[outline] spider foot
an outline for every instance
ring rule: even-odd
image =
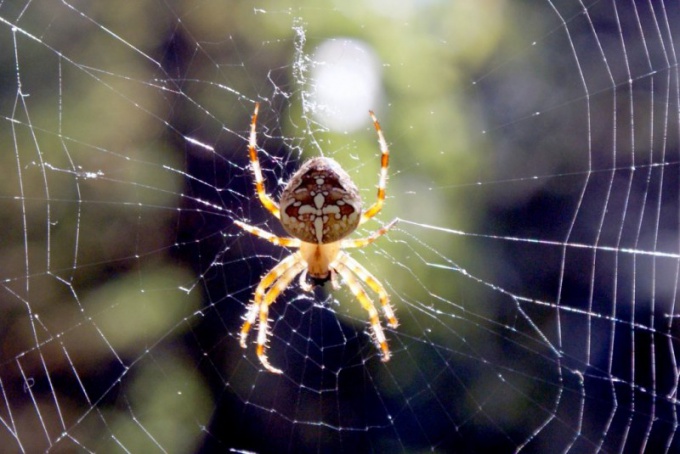
[[[381,361],[383,362],[387,362],[391,359],[391,354],[387,346],[387,342],[381,342],[380,347],[382,351],[383,355],[382,354]]]
[[[240,346],[243,348],[247,348],[247,342],[248,332],[250,328],[250,323],[246,322],[243,327],[240,336]]]
[[[271,365],[268,359],[265,354],[265,350],[264,345],[257,345],[257,355],[260,361],[265,368],[270,372],[276,374],[281,374],[284,372],[280,369],[276,368]]]
[[[394,310],[387,297],[383,297],[385,298],[381,298],[381,302],[383,309],[384,315],[387,321],[388,326],[391,328],[397,328],[399,324],[395,314]]]
[[[252,303],[249,308],[247,313],[243,318],[244,322],[241,328],[240,335],[240,344],[242,348],[247,348],[247,338],[251,328],[255,321],[257,315],[259,311],[259,304]]]
[[[379,325],[373,327],[373,332],[371,333],[371,337],[375,343],[382,353],[381,360],[383,362],[389,361],[391,357],[391,353],[387,344],[387,340],[381,328],[380,329]]]

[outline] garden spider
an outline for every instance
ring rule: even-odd
[[[257,196],[264,207],[280,220],[284,228],[292,237],[279,237],[260,228],[235,220],[236,225],[248,232],[279,246],[298,249],[279,263],[262,278],[255,291],[253,300],[247,311],[240,335],[240,345],[245,349],[248,334],[259,315],[257,346],[257,356],[265,368],[272,373],[281,374],[281,370],[271,366],[265,352],[268,333],[268,308],[296,277],[300,273],[300,286],[305,291],[311,291],[314,285],[321,285],[330,280],[334,288],[338,288],[335,274],[339,274],[367,312],[375,341],[382,351],[382,361],[389,361],[390,355],[386,338],[380,323],[378,313],[360,281],[377,293],[389,327],[396,328],[398,324],[384,286],[368,271],[341,249],[364,247],[383,235],[396,224],[397,218],[364,239],[343,239],[354,231],[357,227],[373,217],[381,210],[385,197],[389,151],[379,124],[373,112],[369,111],[378,136],[381,153],[381,168],[376,202],[366,210],[362,212],[362,203],[357,187],[336,161],[325,157],[312,158],[304,163],[294,174],[284,189],[278,204],[265,191],[263,177],[256,149],[256,128],[259,104],[256,103],[251,123],[248,147]],[[307,274],[311,279],[312,285],[306,281]]]

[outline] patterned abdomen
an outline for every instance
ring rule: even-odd
[[[330,243],[340,240],[355,230],[360,220],[362,205],[358,190],[347,174],[336,161],[329,158],[321,157],[311,159],[304,163],[289,181],[280,198],[281,222],[288,233],[308,243]]]

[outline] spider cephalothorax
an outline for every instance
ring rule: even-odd
[[[329,280],[336,286],[335,276],[339,274],[368,313],[375,340],[382,352],[382,361],[389,361],[390,355],[385,335],[380,324],[376,308],[361,284],[362,281],[377,294],[389,325],[395,329],[397,321],[384,286],[367,270],[342,250],[348,248],[364,247],[383,235],[396,223],[396,219],[367,237],[359,239],[344,239],[361,224],[373,217],[381,210],[385,197],[389,151],[378,122],[374,115],[370,112],[379,140],[382,157],[377,201],[366,211],[362,211],[362,204],[357,187],[337,162],[327,157],[314,158],[305,162],[291,178],[284,190],[278,204],[266,193],[256,147],[256,127],[259,104],[256,104],[251,123],[249,146],[251,165],[255,179],[256,192],[263,206],[279,219],[292,238],[279,237],[257,227],[235,220],[239,227],[276,245],[299,249],[283,260],[264,276],[256,288],[253,301],[245,317],[245,321],[241,330],[241,346],[245,348],[248,333],[259,315],[257,346],[257,356],[268,371],[275,373],[283,372],[270,364],[265,353],[268,331],[268,308],[297,275],[301,274],[300,284],[305,291],[311,290],[312,286],[305,280],[308,275],[314,285],[320,285]]]

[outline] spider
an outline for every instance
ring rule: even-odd
[[[308,160],[294,173],[284,189],[278,204],[267,194],[257,153],[256,132],[259,103],[256,103],[250,127],[249,148],[251,168],[254,175],[256,193],[262,205],[277,218],[292,237],[279,237],[260,228],[238,221],[234,223],[245,231],[279,246],[298,249],[265,274],[257,286],[240,332],[240,344],[244,349],[251,328],[259,317],[256,355],[268,371],[278,374],[283,372],[270,364],[265,352],[268,335],[268,308],[299,274],[301,289],[311,291],[315,285],[322,285],[328,281],[337,289],[336,275],[340,275],[362,306],[367,311],[375,342],[381,350],[383,363],[390,359],[390,353],[376,308],[360,281],[377,293],[389,327],[396,328],[398,323],[384,287],[369,271],[342,250],[348,248],[359,248],[369,245],[393,227],[398,219],[392,221],[367,237],[358,239],[344,239],[354,230],[380,212],[385,199],[389,151],[378,121],[373,112],[369,111],[377,134],[381,152],[381,168],[376,202],[364,211],[357,187],[338,163],[330,158],[318,157]],[[308,275],[312,284],[306,281]]]

